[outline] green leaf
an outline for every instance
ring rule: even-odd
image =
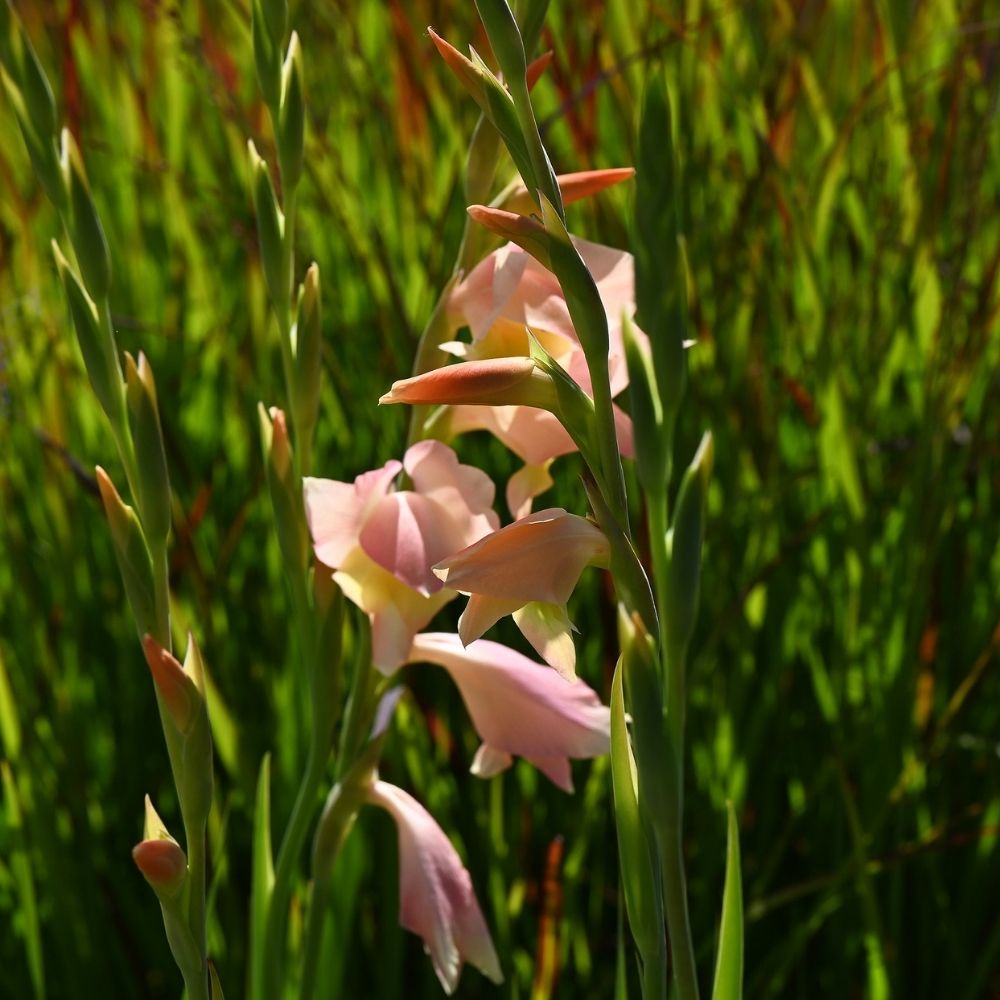
[[[713,1000],[742,1000],[743,962],[743,900],[738,827],[732,802],[727,804],[728,816],[727,859],[719,942],[713,990]]]
[[[635,270],[637,321],[650,338],[655,372],[667,429],[669,434],[685,388],[687,363],[684,346],[686,335],[686,280],[680,243],[680,195],[669,100],[661,73],[653,75],[645,96],[639,132],[636,180],[635,220]]]
[[[15,849],[10,852],[7,860],[13,876],[20,902],[20,913],[30,974],[35,997],[45,996],[44,966],[39,916],[29,853],[25,846],[22,811],[19,793],[9,763],[0,760],[0,771],[6,804],[6,823],[15,840]]]
[[[266,753],[262,759],[257,786],[253,833],[250,930],[251,938],[250,979],[250,996],[262,1000],[266,995],[267,946],[266,935],[268,916],[275,879],[271,838],[270,807],[270,754]]]

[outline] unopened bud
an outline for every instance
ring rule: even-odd
[[[281,85],[281,57],[287,25],[287,0],[251,0],[251,27],[253,51],[259,86],[271,113],[275,117],[279,106]]]
[[[126,401],[137,465],[138,504],[146,537],[153,543],[163,545],[170,530],[170,487],[152,369],[143,353],[139,354],[138,365],[127,352],[125,358]]]
[[[277,142],[282,180],[286,194],[296,187],[301,176],[303,159],[305,124],[302,59],[298,35],[293,31],[282,70],[280,106],[277,133]]]
[[[260,422],[262,445],[270,495],[282,556],[291,575],[304,574],[308,559],[309,542],[300,487],[293,465],[293,459],[284,411],[272,406],[269,412],[259,403],[258,411]]]
[[[275,309],[281,314],[287,315],[290,286],[289,262],[284,250],[284,217],[278,205],[274,189],[266,163],[259,155],[251,140],[248,144],[251,167],[251,183],[257,223],[261,259],[266,283]]]
[[[192,726],[202,697],[193,680],[175,657],[147,633],[143,638],[143,649],[160,699],[173,723],[182,735],[188,735]]]
[[[131,851],[133,858],[138,868],[162,901],[175,898],[180,891],[187,875],[187,860],[183,850],[169,833],[154,808],[150,799],[146,795],[145,804],[144,839]]]
[[[293,364],[293,389],[291,401],[298,443],[301,448],[311,439],[318,415],[321,374],[321,349],[322,343],[320,277],[318,265],[313,262],[307,270],[298,295],[296,315],[292,336]]]
[[[670,642],[686,646],[693,632],[697,616],[700,586],[701,553],[704,531],[705,512],[713,458],[713,440],[710,432],[706,432],[692,461],[685,473],[679,490],[671,528],[667,538],[670,560],[667,578],[666,606],[667,620],[665,624]]]
[[[63,129],[61,163],[65,183],[69,198],[70,220],[70,233],[83,279],[88,292],[95,301],[99,302],[107,297],[111,280],[111,259],[106,237],[95,205],[90,190],[79,151],[73,138],[68,129]]]
[[[96,467],[96,476],[105,511],[111,531],[112,542],[122,579],[137,628],[140,636],[157,631],[152,563],[140,522],[133,508],[124,502],[108,476],[101,467]]]
[[[90,382],[98,401],[111,423],[120,430],[124,430],[125,418],[125,404],[122,377],[113,340],[108,330],[101,321],[95,304],[77,275],[60,250],[54,240],[52,245],[57,267],[63,282],[71,317]]]

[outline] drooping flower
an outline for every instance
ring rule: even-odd
[[[468,960],[496,984],[503,981],[499,961],[473,890],[469,874],[448,838],[425,808],[405,791],[385,781],[375,780],[365,793],[368,801],[387,810],[396,822],[398,833],[400,881],[400,924],[422,937],[440,982],[450,996],[456,989],[464,960]]]
[[[443,633],[421,633],[415,637],[409,661],[434,663],[446,669],[458,687],[482,742],[470,770],[480,777],[490,777],[510,766],[513,755],[522,756],[568,793],[573,790],[569,758],[591,758],[609,752],[610,713],[590,687],[580,680],[569,682],[542,665],[501,644],[481,639],[464,646],[458,635]]]
[[[471,595],[458,624],[462,641],[469,645],[506,614],[511,614],[521,631],[544,660],[568,677],[574,675],[575,655],[566,605],[586,565],[607,566],[610,548],[604,533],[589,520],[556,507],[523,517],[436,564],[433,570],[448,587]]]
[[[390,460],[383,468],[359,475],[353,483],[311,478],[304,479],[305,506],[317,560],[335,570],[334,578],[347,597],[370,616],[372,624],[372,651],[374,664],[387,674],[399,666],[407,656],[413,636],[455,595],[432,573],[432,566],[445,556],[454,553],[498,528],[499,521],[493,509],[494,483],[482,471],[460,463],[451,448],[436,441],[423,441],[409,448],[402,463]],[[414,484],[411,490],[393,491],[392,482],[403,468]]]

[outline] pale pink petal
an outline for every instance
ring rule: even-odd
[[[506,486],[506,499],[508,507],[515,519],[519,519],[530,514],[533,499],[553,486],[554,482],[549,472],[550,461],[537,464],[527,464],[511,476]]]
[[[472,594],[459,620],[458,631],[462,642],[467,645],[479,638],[502,618],[516,610],[520,605],[519,599],[494,598],[478,594]]]
[[[575,678],[576,651],[572,637],[573,626],[568,617],[564,606],[540,602],[530,602],[512,613],[513,620],[522,633],[539,655],[563,677],[569,681]]]
[[[471,879],[450,841],[424,807],[405,791],[378,779],[367,790],[367,799],[387,810],[394,817],[398,832],[400,883],[400,922],[403,927],[422,937],[443,988],[449,995],[456,989],[464,959],[475,965],[496,984],[503,980],[498,959],[471,884]]]
[[[477,751],[470,767],[470,772],[475,776],[485,779],[493,777],[510,767],[513,762],[513,758],[509,753],[495,749],[484,742]]]
[[[441,559],[466,546],[469,533],[463,529],[462,520],[423,495],[408,491],[386,495],[378,502],[368,517],[360,536],[361,547],[377,563],[404,583],[426,596],[440,589],[440,583],[430,568]]]
[[[550,757],[526,756],[525,758],[542,772],[558,787],[564,791],[571,794],[574,790],[569,762],[565,757]]]
[[[303,480],[305,510],[317,558],[326,565],[336,569],[350,550],[356,545],[369,510],[385,495],[402,466],[399,461],[389,461],[383,468],[359,475],[352,484],[323,479],[308,477]]]
[[[446,668],[459,688],[477,732],[492,754],[515,754],[537,763],[562,788],[566,783],[559,776],[569,770],[558,763],[569,758],[589,758],[609,752],[610,712],[599,700],[595,692],[580,680],[569,682],[550,669],[501,644],[481,639],[464,648],[457,635],[444,633],[421,633],[415,637],[409,658],[411,662],[431,662]]]
[[[461,552],[438,563],[433,570],[451,589],[500,598],[566,604],[584,568],[590,563],[606,565],[609,553],[608,542],[601,530],[586,519],[557,508],[551,508],[525,517],[485,537]]]
[[[409,448],[404,458],[404,466],[418,492],[450,508],[458,503],[472,517],[483,516],[494,528],[486,526],[486,530],[495,530],[496,516],[492,509],[495,496],[495,487],[490,477],[476,467],[460,463],[452,449],[438,441],[426,440],[418,443]],[[478,523],[472,530],[482,533],[483,523]]]
[[[528,464],[538,464],[575,451],[576,445],[556,416],[548,411],[527,407],[505,406],[496,407],[463,405],[450,408],[448,428],[455,435],[474,430],[486,430],[492,433],[510,450]]]
[[[355,547],[343,562],[340,571],[334,575],[334,579],[347,598],[369,615],[372,625],[372,656],[374,665],[385,674],[390,674],[401,665],[407,655],[414,635],[429,622],[442,607],[456,596],[453,590],[443,588],[436,593],[426,596],[411,588],[372,560],[360,547]]]

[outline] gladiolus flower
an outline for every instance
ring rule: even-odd
[[[592,389],[587,361],[570,317],[568,307],[556,276],[513,241],[488,256],[453,290],[449,303],[449,322],[455,331],[468,326],[472,342],[450,341],[441,348],[465,362],[530,356],[528,331],[588,394]],[[483,405],[471,402],[452,406],[441,418],[443,430],[453,435],[481,429],[490,431],[529,465],[538,466],[577,448],[553,412],[510,405]],[[613,396],[627,389],[628,377],[622,333],[622,317],[635,314],[633,258],[628,253],[581,240],[573,242],[594,277],[607,316],[609,331],[609,377]],[[536,220],[493,209],[487,211],[496,224],[513,227],[507,234],[519,241],[550,238]],[[619,445],[624,455],[632,455],[632,431],[630,418],[616,407],[615,414]],[[508,503],[515,514],[527,513],[533,495],[520,490],[508,491]],[[545,477],[530,475],[528,480],[541,488]],[[648,349],[645,334],[635,330],[640,346]]]
[[[410,654],[410,662],[430,662],[445,668],[458,686],[475,727],[483,741],[470,770],[479,777],[490,777],[510,766],[513,755],[523,756],[566,792],[573,792],[569,758],[590,758],[609,753],[610,713],[590,687],[579,680],[569,683],[550,670],[506,646],[486,640],[477,640],[464,647],[458,635],[443,633],[423,633],[416,636]]]
[[[348,598],[371,617],[374,662],[386,674],[397,668],[407,656],[414,635],[456,594],[443,586],[430,568],[440,559],[463,548],[495,530],[500,522],[492,508],[495,490],[492,481],[480,470],[461,464],[451,449],[437,441],[423,441],[408,449],[403,462],[393,461],[348,483],[310,478],[304,480],[305,506],[317,560],[335,570],[334,579]],[[413,484],[413,490],[392,491],[392,481],[404,467]]]
[[[572,629],[565,607],[584,568],[589,564],[608,566],[609,544],[603,533],[591,521],[555,507],[526,516],[436,564],[433,570],[447,586],[470,595],[470,600],[459,621],[459,633],[464,644],[470,644],[506,614],[512,614],[518,627],[540,655],[560,672],[572,677],[575,665],[575,652],[570,633]]]
[[[368,801],[387,810],[396,822],[398,832],[400,883],[400,924],[422,937],[440,982],[450,996],[456,989],[464,960],[468,960],[496,984],[503,981],[498,958],[473,890],[469,874],[448,838],[425,808],[406,792],[384,781],[376,780],[366,792]]]

